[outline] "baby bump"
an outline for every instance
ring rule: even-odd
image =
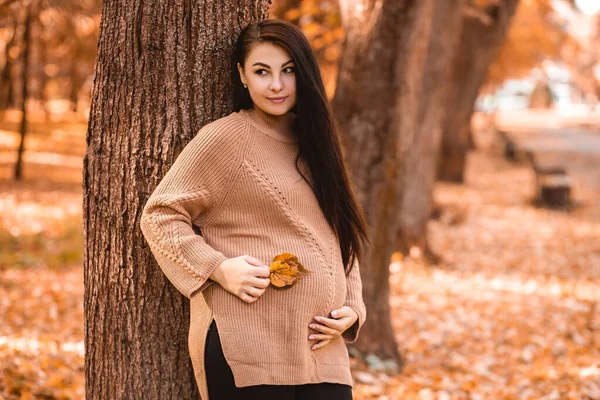
[[[265,361],[265,354],[270,363],[287,363],[290,356],[296,359],[303,359],[310,351],[310,346],[313,342],[308,340],[308,335],[313,332],[308,326],[316,315],[328,315],[334,302],[339,307],[342,303],[335,301],[335,289],[332,285],[332,280],[323,272],[316,271],[301,279],[296,284],[288,289],[278,289],[270,285],[262,296],[252,303],[247,303],[216,285],[207,298],[207,302],[212,310],[220,332],[225,356],[229,362],[251,363],[253,359]]]

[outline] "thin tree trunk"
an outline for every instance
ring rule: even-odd
[[[32,0],[26,11],[24,26],[22,62],[22,100],[21,105],[22,117],[20,125],[20,139],[14,173],[14,178],[18,181],[22,180],[22,168],[24,147],[27,129],[27,109],[28,87],[30,49],[31,47],[31,26],[37,4],[35,0]]]
[[[365,302],[370,315],[356,344],[361,351],[400,361],[390,316],[389,295],[389,265],[392,251],[409,248],[411,241],[425,242],[425,227],[431,202],[432,182],[435,175],[435,155],[438,146],[446,77],[444,71],[457,42],[462,0],[378,1],[347,2],[342,0],[340,4],[346,35],[341,61],[333,107],[343,138],[345,155],[358,196],[366,212],[373,244],[363,262],[366,266],[362,271]],[[415,199],[424,202],[418,206],[409,203]],[[413,212],[421,215],[409,216]]]
[[[79,43],[79,38],[77,38],[76,33],[77,28],[73,20],[69,20],[68,25],[70,32],[73,37],[73,42],[70,54],[71,58],[69,68],[69,90],[70,110],[76,113],[78,106],[78,95],[82,84],[82,80],[79,74],[79,69],[78,65],[80,61],[81,53],[81,47]]]
[[[447,103],[449,108],[444,125],[440,161],[438,165],[438,178],[445,181],[458,182],[463,182],[467,153],[470,148],[470,122],[474,109],[474,104],[481,86],[485,81],[489,67],[493,61],[507,34],[519,0],[501,0],[496,4],[490,5],[479,15],[465,15],[464,18],[459,50],[456,54],[452,67],[453,71],[451,93],[451,101]]]
[[[45,31],[45,27],[41,22],[39,25],[40,32],[40,36],[38,39],[40,43],[40,63],[42,67],[39,72],[39,79],[40,83],[39,88],[39,98],[42,104],[44,115],[45,121],[49,121],[50,117],[49,105],[49,101],[48,94],[46,89],[49,81],[49,78],[45,68],[48,63],[48,37]]]
[[[19,57],[15,58],[11,64],[11,68],[8,70],[7,93],[4,109],[15,108],[20,104],[19,93],[20,83],[21,85],[20,79],[22,74],[20,68],[22,68],[22,54],[24,47],[24,29],[22,33],[20,33],[16,33],[16,44],[19,48]],[[25,22],[19,22],[25,20],[29,7],[23,7],[17,10],[15,18],[15,29],[19,32],[19,28],[20,24]],[[20,39],[21,43],[18,43]]]
[[[12,86],[10,81],[11,71],[13,67],[13,63],[10,56],[10,51],[15,45],[17,38],[17,32],[19,24],[19,18],[17,15],[14,20],[13,32],[11,38],[7,43],[5,49],[5,53],[4,57],[6,61],[4,66],[0,75],[0,118],[8,106],[10,94],[10,89]]]
[[[204,124],[226,115],[232,112],[230,58],[237,35],[247,23],[267,17],[267,0],[256,1],[244,0],[161,2],[145,3],[139,0],[126,1],[104,2],[92,100],[83,175],[85,244],[84,251],[84,288],[86,398],[94,399],[197,399],[198,395],[188,351],[189,303],[169,282],[157,265],[140,232],[139,219],[146,200],[181,150]]]
[[[78,105],[78,94],[81,86],[80,79],[78,72],[79,51],[79,47],[76,41],[75,42],[74,49],[71,54],[72,59],[69,71],[70,79],[69,96],[71,104],[71,111],[76,112]]]

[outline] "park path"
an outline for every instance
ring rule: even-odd
[[[573,199],[576,204],[594,202],[600,192],[600,149],[600,130],[595,130],[571,127],[520,129],[516,128],[508,129],[507,134],[516,144],[517,148],[522,152],[529,151],[534,153],[538,162],[542,165],[551,166],[561,166],[565,168],[573,183]],[[582,211],[595,217],[599,211],[596,207]]]
[[[538,152],[571,153],[586,153],[594,154],[600,157],[600,132],[595,132],[580,128],[550,128],[546,129],[529,131],[512,131],[508,134],[514,138],[521,147],[527,150]]]

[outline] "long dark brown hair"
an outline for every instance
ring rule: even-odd
[[[299,152],[296,162],[296,169],[310,185],[329,224],[338,237],[346,275],[350,272],[355,262],[361,259],[364,243],[368,242],[365,217],[354,193],[343,158],[335,120],[328,101],[317,61],[308,41],[300,29],[290,23],[280,20],[268,19],[256,23],[252,23],[242,30],[237,41],[232,68],[233,96],[234,111],[253,108],[254,104],[249,94],[242,85],[237,68],[237,62],[243,67],[247,56],[255,45],[266,42],[280,46],[290,54],[295,64],[296,86],[296,103],[292,110],[296,116],[292,129],[298,138]],[[298,166],[298,161],[301,157],[309,168],[310,180],[305,176]]]

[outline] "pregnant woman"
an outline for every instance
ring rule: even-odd
[[[265,20],[246,27],[239,36],[232,65],[234,112],[204,126],[181,152],[145,204],[141,220],[141,229],[160,267],[173,285],[190,300],[189,353],[203,400],[260,399],[351,399],[353,386],[346,343],[354,342],[366,317],[358,259],[367,240],[365,220],[348,178],[335,125],[315,57],[305,36],[292,24],[277,20]],[[301,263],[309,272],[292,286],[280,288],[270,282],[270,264],[281,254],[278,260],[291,259],[292,266]]]

